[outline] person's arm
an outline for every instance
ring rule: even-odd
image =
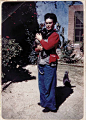
[[[55,32],[51,34],[48,38],[48,42],[44,41],[43,39],[41,40],[40,41],[41,44],[44,49],[47,50],[51,49],[57,45],[59,40],[59,35]]]

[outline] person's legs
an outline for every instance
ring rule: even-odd
[[[56,101],[55,96],[56,82],[57,81],[56,74],[56,67],[52,67],[47,65],[45,65],[44,70],[44,78],[45,90],[45,94],[46,102],[44,106],[50,109],[51,110],[56,110]]]
[[[44,107],[45,101],[45,91],[44,78],[44,66],[39,65],[38,68],[38,82],[40,94],[40,104],[43,108]]]

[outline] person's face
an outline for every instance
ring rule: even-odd
[[[55,24],[54,24],[52,19],[48,18],[45,20],[46,29],[48,30],[52,30],[53,29]]]

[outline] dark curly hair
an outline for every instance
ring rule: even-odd
[[[45,20],[49,18],[53,20],[53,24],[54,22],[56,25],[57,19],[57,18],[55,14],[53,13],[47,13],[46,15],[45,13],[44,20]]]

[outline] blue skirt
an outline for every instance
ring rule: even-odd
[[[38,82],[40,94],[40,102],[41,106],[45,107],[46,108],[47,107],[51,110],[56,110],[56,104],[55,91],[57,83],[57,79],[56,74],[57,67],[55,65],[54,67],[47,65],[38,65],[38,72],[39,70],[38,75],[38,80],[39,78]]]

